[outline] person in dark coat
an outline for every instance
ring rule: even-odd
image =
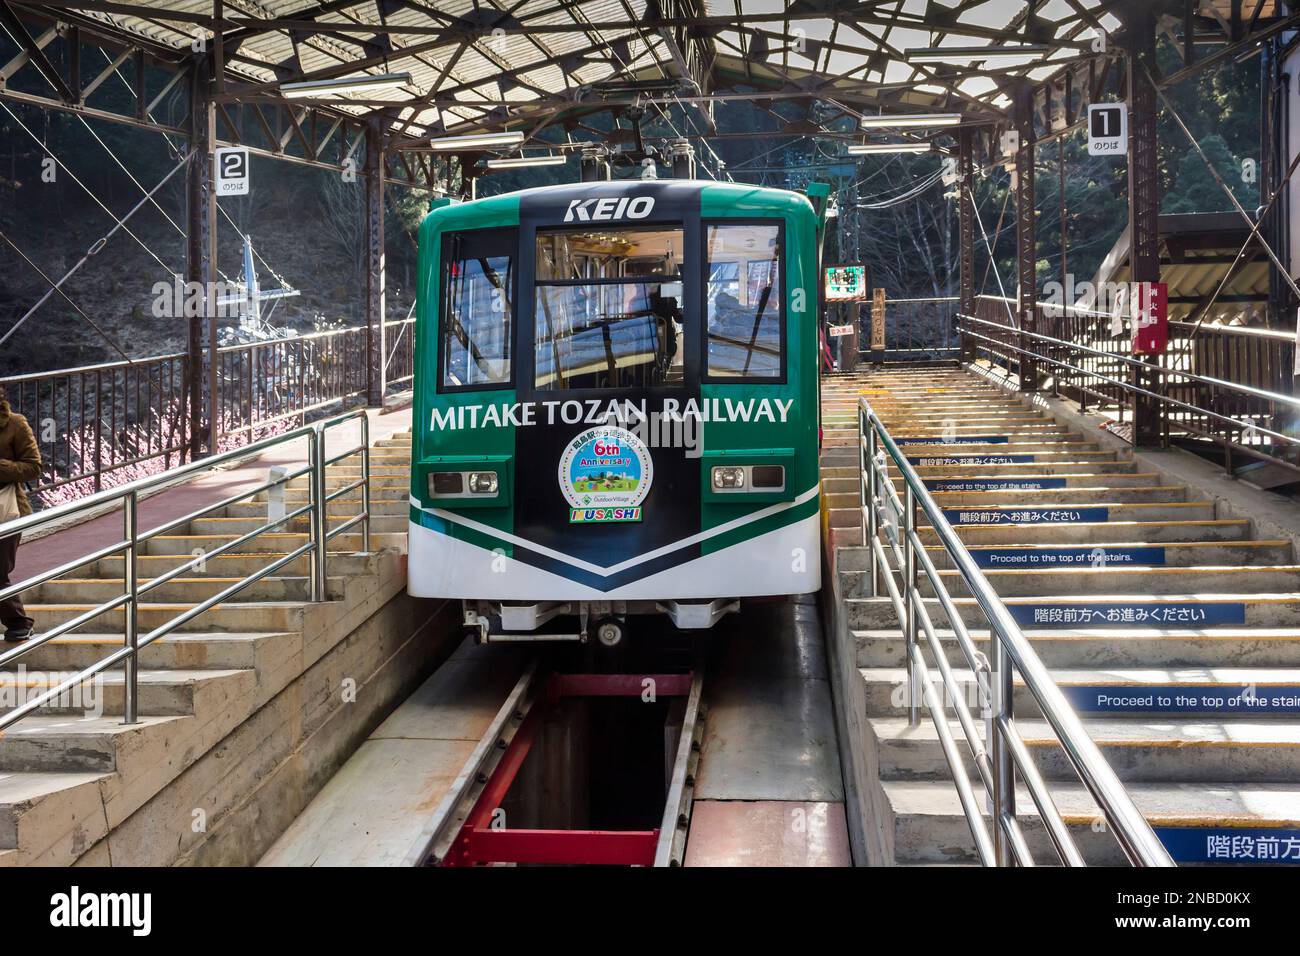
[[[5,396],[0,391],[0,486],[14,484],[20,515],[31,515],[32,509],[23,484],[38,478],[41,471],[41,456],[32,430],[24,416],[13,411]],[[20,598],[16,596],[0,602],[0,623],[5,626],[4,640],[9,641],[22,641],[31,636],[34,622],[27,614]],[[8,587],[15,564],[21,535],[15,534],[0,540],[0,589]]]

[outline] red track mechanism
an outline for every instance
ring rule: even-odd
[[[521,829],[492,827],[493,815],[507,795],[536,740],[548,710],[565,697],[640,697],[650,685],[657,697],[693,697],[698,697],[698,685],[692,674],[549,674],[489,776],[449,849],[440,861],[442,866],[468,866],[493,863],[654,866],[661,829],[632,831]]]

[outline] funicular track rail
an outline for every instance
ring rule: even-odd
[[[686,673],[571,673],[552,671],[535,659],[527,665],[405,859],[407,866],[467,866],[490,863],[596,865],[680,866],[683,860],[704,725],[703,666]],[[497,825],[495,815],[535,743],[548,709],[564,697],[637,697],[651,685],[657,697],[684,698],[685,706],[660,827],[647,830],[517,829]]]

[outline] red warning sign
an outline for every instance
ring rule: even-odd
[[[1167,352],[1169,330],[1168,321],[1168,288],[1166,283],[1138,283],[1135,292],[1132,350],[1135,355],[1158,355]]]

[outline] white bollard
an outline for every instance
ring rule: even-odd
[[[281,483],[272,486],[268,489],[267,500],[267,523],[282,519],[286,515],[285,495],[286,483]],[[275,481],[283,479],[288,473],[288,467],[281,465],[270,467],[268,481]]]

